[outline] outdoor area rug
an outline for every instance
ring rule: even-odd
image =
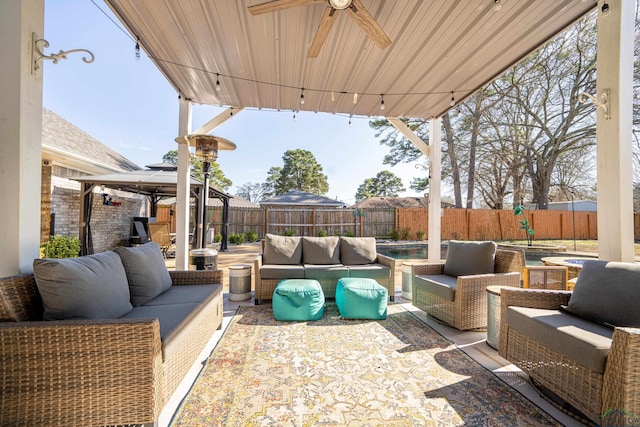
[[[323,318],[314,322],[279,322],[274,320],[271,305],[241,306],[176,415],[172,426],[496,426],[536,426],[561,425],[551,417],[400,305],[390,303],[385,321],[345,320],[340,318],[335,304],[327,304]]]

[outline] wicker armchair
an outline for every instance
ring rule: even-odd
[[[0,425],[93,425],[154,424],[163,407],[174,392],[222,320],[222,298],[216,298],[215,307],[201,310],[197,323],[183,345],[169,357],[163,356],[159,322],[157,318],[124,320],[80,320],[42,321],[42,302],[32,273],[0,279]],[[169,271],[174,286],[221,283],[223,273],[219,270]]]
[[[448,279],[455,282],[455,297],[451,299],[431,292],[426,284],[424,276],[444,275],[444,262],[412,265],[412,304],[421,309],[434,318],[459,330],[486,329],[487,323],[487,286],[495,285],[517,287],[521,287],[521,273],[524,269],[525,261],[524,250],[509,250],[496,249],[494,274],[485,274],[462,276]]]
[[[571,294],[567,291],[514,289],[503,289],[501,293],[501,322],[499,354],[523,370],[546,395],[552,394],[551,400],[555,402],[559,398],[573,407],[597,425],[626,426],[638,425],[640,421],[640,342],[640,329],[616,327],[613,331],[611,347],[607,356],[604,374],[599,373],[549,348],[531,336],[515,331],[506,321],[507,307],[512,306],[540,309],[557,310],[568,304]]]

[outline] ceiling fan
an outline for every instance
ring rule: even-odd
[[[253,15],[258,15],[282,10],[298,6],[321,3],[327,3],[328,5],[316,32],[308,54],[309,59],[317,57],[331,29],[337,15],[336,12],[345,10],[352,19],[358,24],[380,49],[384,49],[389,46],[392,42],[379,25],[363,5],[360,0],[274,0],[264,3],[248,7],[249,12]]]

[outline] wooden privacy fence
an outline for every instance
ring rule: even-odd
[[[511,210],[448,209],[442,209],[441,214],[441,239],[446,240],[454,239],[467,240],[522,240],[527,238],[524,230],[519,229],[522,216],[515,216]],[[546,211],[525,211],[530,228],[534,230],[534,239],[572,239],[574,235],[573,219],[575,216],[575,238],[580,239],[597,239],[597,212],[578,212],[550,210]],[[412,239],[416,237],[416,232],[420,230],[428,236],[428,208],[404,208],[396,211],[396,228],[409,230]]]
[[[229,233],[243,233],[253,231],[263,238],[266,233],[283,234],[288,228],[298,235],[316,236],[323,230],[329,235],[351,233],[357,236],[367,236],[381,238],[388,238],[393,230],[408,229],[411,240],[416,238],[416,232],[423,231],[428,238],[428,220],[429,212],[427,208],[371,209],[304,209],[282,208],[275,209],[230,207],[229,214]],[[441,219],[441,239],[480,240],[522,240],[526,238],[525,232],[519,229],[521,216],[514,216],[512,210],[452,209],[442,209],[440,213]],[[530,210],[525,213],[534,232],[534,239],[573,239],[575,219],[575,239],[597,239],[597,212],[578,211]],[[175,215],[172,215],[171,206],[159,205],[156,219],[160,222],[170,222],[172,231],[175,231]],[[222,225],[222,207],[210,207],[209,219],[216,233],[220,232]],[[634,214],[634,240],[640,240],[640,214]]]

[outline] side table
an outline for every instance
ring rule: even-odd
[[[523,288],[555,290],[566,290],[567,286],[568,268],[563,266],[526,266],[524,270]]]
[[[500,329],[501,303],[500,295],[503,288],[509,288],[509,286],[494,285],[486,287],[487,295],[487,344],[498,351]]]

